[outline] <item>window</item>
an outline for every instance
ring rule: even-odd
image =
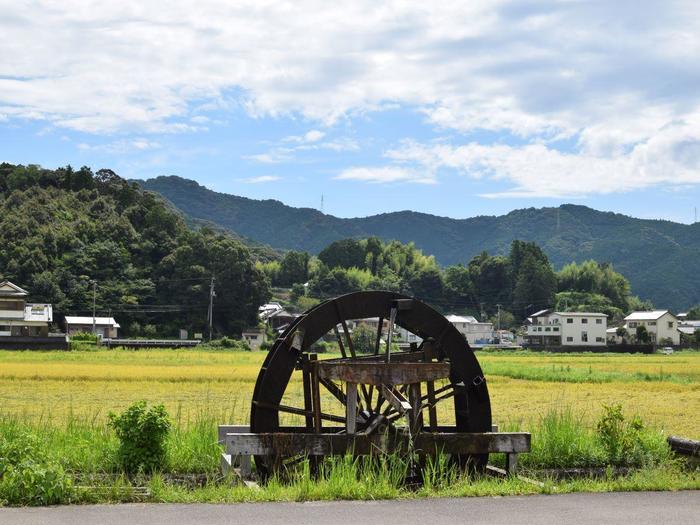
[[[586,318],[582,318],[581,320],[582,324],[586,324],[588,323],[588,319]]]
[[[674,323],[673,321],[669,321],[668,323],[668,327],[669,329],[673,329],[674,327]]]
[[[596,342],[604,342],[604,338],[602,337],[596,337]]]
[[[573,342],[573,337],[569,336],[567,336],[567,342]]]
[[[567,324],[573,324],[573,319],[571,318],[567,318]]]
[[[584,342],[588,342],[588,336],[586,331],[582,331],[581,334],[581,341]]]
[[[553,326],[552,331],[557,332],[559,331],[559,327],[554,327]]]
[[[650,321],[646,324],[648,324],[648,326],[656,326],[656,321]]]
[[[629,322],[629,327],[631,328],[635,328],[637,327],[637,323],[635,322]]]
[[[551,328],[549,327],[545,327],[545,332],[550,332],[551,330]]]
[[[598,318],[597,320],[596,318],[596,324],[602,324],[602,319]]]

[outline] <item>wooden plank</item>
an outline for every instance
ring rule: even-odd
[[[346,433],[351,435],[356,433],[357,403],[357,383],[347,383],[347,390],[346,397],[347,395],[346,412]]]
[[[398,392],[395,389],[387,387],[386,385],[381,385],[382,391],[384,397],[389,403],[398,413],[403,415],[412,408],[411,404]]]
[[[411,434],[416,434],[423,426],[423,419],[421,403],[420,401],[421,397],[421,392],[420,383],[414,383],[409,386],[409,402],[412,407],[409,413],[409,422]]]
[[[508,453],[505,455],[506,463],[506,470],[509,474],[513,475],[517,473],[518,459],[518,453]]]
[[[434,381],[427,381],[427,395],[429,418],[429,426],[432,431],[435,431],[437,424],[437,418],[436,401]]]
[[[292,433],[240,433],[227,435],[225,441],[227,453],[233,455],[273,455],[286,456],[304,453],[311,456],[341,455],[349,452],[359,455],[365,455],[381,450],[398,447],[406,449],[409,445],[409,435],[398,435],[389,442],[389,438],[385,435]],[[429,454],[442,452],[452,454],[517,453],[530,452],[530,433],[524,433],[420,433],[413,437],[413,448]]]
[[[689,456],[700,456],[700,441],[697,441],[675,436],[669,436],[667,439],[668,444],[673,451],[677,453]]]
[[[327,379],[364,384],[382,385],[380,384],[402,385],[447,378],[450,372],[450,363],[438,362],[406,363],[400,362],[385,363],[354,361],[355,362],[318,361],[318,367],[319,377]]]
[[[311,376],[310,365],[308,357],[302,353],[302,379],[303,387],[304,409],[307,413],[305,417],[305,423],[307,428],[312,429],[314,428],[312,395]]]
[[[315,432],[320,432],[322,425],[320,388],[318,370],[318,362],[312,354],[310,362],[311,388],[312,394],[313,422]]]

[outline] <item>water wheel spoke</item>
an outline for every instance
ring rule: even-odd
[[[303,409],[286,405],[268,403],[261,401],[254,401],[253,403],[261,408],[275,410],[282,412],[304,416],[313,415],[313,411],[308,411]],[[319,418],[334,422],[345,423],[345,418],[343,417],[321,412]]]

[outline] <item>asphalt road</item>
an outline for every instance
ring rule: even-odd
[[[488,498],[431,499],[399,501],[279,503],[215,505],[137,504],[69,506],[44,508],[0,508],[0,524],[5,525],[54,524],[143,524],[154,525],[199,524],[263,524],[267,525],[314,524],[334,524],[355,525],[396,523],[403,525],[417,524],[426,525],[471,523],[488,524],[537,524],[562,523],[574,525],[581,524],[700,524],[700,491],[654,492],[556,495]]]

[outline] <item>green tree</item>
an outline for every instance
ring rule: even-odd
[[[643,325],[638,325],[636,328],[635,336],[637,343],[642,344],[646,344],[650,342],[650,336],[645,326]]]
[[[341,239],[343,240],[334,241],[318,254],[318,258],[330,269],[338,267],[347,269],[353,267],[360,268],[364,268],[366,256],[365,249],[362,243],[355,239]]]
[[[689,320],[700,320],[700,305],[695,305],[688,310],[686,319]]]
[[[557,285],[556,276],[548,262],[544,262],[527,253],[521,262],[513,294],[513,308],[523,309],[528,305],[538,305],[542,307],[546,307],[554,304],[554,297]]]
[[[295,283],[307,283],[309,275],[309,254],[305,252],[295,251],[291,250],[285,254],[280,264],[279,281],[281,285],[290,286]]]
[[[371,329],[368,325],[361,323],[355,327],[352,333],[351,337],[355,351],[361,354],[369,354],[374,352],[376,341],[376,331]]]
[[[432,302],[437,303],[441,302],[443,298],[443,286],[442,276],[439,270],[435,268],[430,268],[418,272],[411,277],[408,282],[409,288],[413,295],[430,303]]]

